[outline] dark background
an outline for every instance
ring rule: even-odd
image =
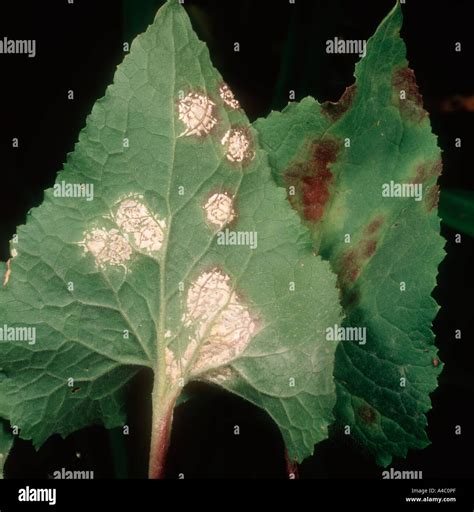
[[[75,0],[71,6],[66,0],[24,0],[1,7],[0,36],[15,39],[37,39],[37,56],[0,55],[0,153],[1,183],[0,214],[0,259],[8,259],[8,244],[18,225],[25,222],[27,211],[41,203],[44,189],[52,186],[95,101],[104,93],[124,55],[121,46],[152,22],[159,0]],[[252,120],[287,104],[289,89],[295,89],[298,99],[310,94],[321,100],[336,101],[352,80],[356,56],[326,55],[324,42],[335,37],[367,40],[393,5],[393,0],[297,0],[294,6],[286,0],[185,0],[185,5],[199,36],[207,42],[214,62]],[[408,47],[408,57],[414,70],[443,153],[444,169],[440,184],[444,190],[472,190],[474,83],[472,70],[472,1],[406,0],[403,35]],[[455,230],[443,224],[447,256],[442,264],[434,296],[442,307],[434,323],[441,358],[446,365],[433,396],[428,431],[432,445],[424,450],[410,452],[406,460],[395,459],[394,468],[423,471],[423,477],[472,477],[473,433],[473,402],[472,287],[473,239],[463,234],[461,244],[454,244]],[[189,389],[194,398],[176,409],[167,473],[171,478],[182,472],[187,477],[286,477],[283,445],[278,429],[262,411],[233,396],[206,386],[196,385]],[[96,427],[83,430],[64,440],[52,437],[37,454],[28,442],[18,440],[5,468],[7,477],[33,476],[46,477],[59,468],[93,470],[96,477],[144,477],[146,473],[149,427],[151,375],[144,373],[138,376],[130,390],[130,436]],[[300,466],[300,477],[381,477],[381,468],[346,438],[336,434],[316,447],[315,455]],[[462,149],[454,148],[454,137],[462,137]],[[11,148],[12,137],[20,138],[20,148]],[[462,340],[454,340],[454,329],[462,329]],[[462,425],[462,436],[454,435],[454,425]],[[74,89],[75,101],[67,100],[67,90]],[[454,52],[454,43],[462,42],[462,53]],[[240,41],[240,54],[233,51],[233,42]],[[234,425],[240,425],[240,436],[233,436]]]

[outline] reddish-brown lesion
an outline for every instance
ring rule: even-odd
[[[363,250],[362,248],[363,255],[365,258],[369,258],[375,254],[377,246],[377,241],[375,240],[368,240],[364,242]]]
[[[425,163],[419,164],[416,168],[415,175],[411,182],[415,184],[424,183],[434,178],[438,178],[442,172],[442,160],[438,159],[433,163]]]
[[[443,166],[441,158],[438,158],[435,162],[419,164],[416,168],[415,175],[411,182],[415,184],[422,184],[423,186],[424,203],[428,211],[431,211],[438,206],[440,190],[438,185],[436,182],[437,178],[442,174]]]
[[[345,305],[354,305],[357,299],[357,294],[354,293],[354,286],[364,267],[376,253],[381,234],[381,230],[385,222],[385,218],[381,213],[372,219],[362,231],[362,236],[356,244],[341,255],[336,264],[339,286],[342,292]]]
[[[345,310],[354,308],[356,306],[360,299],[360,292],[359,290],[355,288],[346,293],[343,304]]]
[[[374,424],[377,418],[377,415],[374,409],[370,406],[366,404],[360,407],[357,411],[359,417],[362,421],[364,423],[369,425]]]
[[[440,190],[438,185],[432,185],[428,190],[425,197],[425,204],[428,210],[428,211],[432,211],[433,209],[438,207],[439,202]]]
[[[423,106],[423,100],[419,90],[413,70],[407,67],[403,67],[396,70],[394,73],[392,81],[393,91],[395,103],[399,108],[403,116],[411,120],[419,122],[423,121],[428,115]],[[400,92],[405,90],[405,99],[400,99]]]
[[[364,232],[366,236],[373,236],[377,234],[383,224],[384,220],[384,216],[380,214],[381,215],[378,215],[369,223]]]
[[[338,154],[342,145],[338,140],[326,136],[325,138],[314,141],[310,147],[308,160],[303,163],[298,163],[294,165],[286,172],[285,177],[288,186],[294,186],[296,191],[296,196],[289,196],[289,199],[293,206],[303,215],[304,219],[310,222],[315,223],[321,220],[324,215],[327,204],[331,196],[331,188],[334,178],[331,167],[337,160]]]
[[[353,283],[357,278],[361,270],[359,249],[355,248],[356,249],[351,249],[343,254],[340,260],[339,266],[340,268],[338,275],[340,283],[348,284],[349,283]]]
[[[347,112],[352,105],[354,99],[357,91],[357,86],[354,84],[345,89],[344,93],[341,97],[337,102],[333,102],[327,101],[321,104],[321,111],[326,115],[334,122],[340,119],[345,112]]]

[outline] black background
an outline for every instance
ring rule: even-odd
[[[37,40],[37,56],[32,59],[22,55],[1,55],[0,140],[1,191],[0,206],[0,259],[8,259],[8,243],[19,224],[25,223],[27,211],[41,203],[44,189],[52,186],[95,101],[102,96],[123,56],[122,45],[152,22],[158,0],[75,0],[72,6],[65,0],[23,1],[1,6],[0,37]],[[296,6],[285,0],[186,0],[185,5],[201,38],[208,42],[213,61],[238,97],[252,120],[286,105],[288,89],[295,89],[298,99],[310,94],[321,100],[336,101],[353,79],[354,56],[326,55],[325,41],[336,36],[351,39],[368,39],[393,4],[393,0],[296,0]],[[447,256],[441,267],[434,296],[442,307],[434,323],[441,358],[446,365],[433,396],[428,431],[432,445],[424,450],[410,452],[407,460],[394,460],[394,468],[422,471],[425,477],[473,477],[473,403],[472,284],[471,275],[473,239],[463,234],[463,244],[454,244],[454,231],[443,225]],[[443,149],[444,173],[441,179],[442,188],[470,189],[474,146],[472,142],[473,113],[459,105],[449,112],[442,105],[456,95],[474,96],[472,69],[472,1],[406,1],[403,37],[435,132]],[[231,395],[206,386],[192,386],[193,399],[176,410],[167,473],[170,478],[184,472],[185,477],[286,477],[283,443],[277,428],[264,412]],[[145,477],[149,434],[151,376],[145,372],[137,377],[130,390],[130,436],[96,427],[86,429],[63,440],[53,436],[37,454],[29,442],[18,440],[6,467],[6,477],[46,477],[59,468],[93,470],[96,477]],[[336,434],[316,447],[315,455],[300,466],[300,477],[381,477],[381,468],[344,436]],[[454,137],[462,137],[462,149],[454,148]],[[11,148],[12,137],[20,138],[20,148]],[[454,329],[462,329],[462,340],[454,340]],[[455,41],[462,42],[462,53],[454,52]],[[75,101],[67,100],[67,90],[74,89]],[[454,435],[455,425],[462,425],[462,436]],[[240,42],[240,54],[233,51],[234,41]],[[240,437],[233,434],[234,425],[240,425]]]

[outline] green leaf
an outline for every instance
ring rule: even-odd
[[[14,438],[9,428],[8,424],[4,421],[0,421],[0,479],[4,479],[4,468],[7,458],[12,447],[13,446]]]
[[[446,189],[441,191],[440,204],[440,216],[445,224],[451,228],[459,232],[467,234],[474,238],[474,192],[466,190]]]
[[[99,422],[110,428],[125,424],[124,395],[128,383],[141,367],[151,368],[155,374],[150,465],[150,476],[162,475],[174,405],[183,387],[189,380],[202,380],[220,385],[264,408],[279,425],[291,458],[301,460],[313,452],[314,444],[326,437],[336,397],[332,373],[336,343],[325,340],[325,328],[342,319],[335,276],[327,263],[313,256],[310,236],[273,181],[266,154],[258,147],[254,131],[234,97],[212,65],[205,45],[196,38],[183,8],[174,0],[161,8],[153,24],[134,43],[102,100],[97,102],[54,188],[46,191],[43,205],[33,210],[25,226],[18,228],[18,243],[12,245],[11,276],[0,293],[0,324],[13,328],[35,328],[36,336],[1,344],[0,415],[21,428],[21,436],[39,446],[54,432],[64,436],[84,426]],[[93,190],[94,198],[64,197],[70,184],[84,184],[81,193]]]
[[[4,479],[4,466],[8,457],[10,451],[13,445],[14,438],[9,428],[8,422],[0,419],[0,479]],[[0,286],[8,280],[9,274],[9,262],[8,264],[4,262],[0,261]],[[0,365],[0,377],[1,375],[2,369]]]
[[[422,448],[428,444],[425,413],[431,408],[429,395],[436,387],[440,366],[430,326],[439,308],[430,295],[436,284],[437,268],[444,255],[437,208],[438,188],[436,182],[442,167],[439,149],[412,72],[407,66],[405,46],[399,34],[402,21],[401,9],[398,3],[368,42],[366,55],[356,67],[356,81],[337,103],[319,103],[310,97],[255,123],[263,146],[268,152],[276,181],[287,188],[289,200],[312,232],[315,249],[329,261],[338,275],[346,315],[345,328],[366,328],[365,344],[362,331],[344,329],[340,335],[360,334],[359,339],[341,341],[337,352],[335,374],[338,396],[336,411],[338,428],[344,429],[375,455],[381,465],[389,464],[393,455],[405,456],[409,448]],[[405,192],[420,192],[414,185],[421,185],[422,200],[411,197],[384,197],[383,192],[393,181],[392,191],[402,190],[394,184],[407,185]]]

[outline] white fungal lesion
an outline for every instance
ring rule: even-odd
[[[176,382],[178,379],[183,377],[185,371],[190,364],[197,347],[197,342],[194,340],[190,340],[190,342],[186,348],[184,353],[180,358],[176,358],[173,351],[169,348],[167,346],[165,350],[166,372],[168,377],[172,382]]]
[[[186,303],[186,310],[182,318],[183,325],[188,328],[188,344],[181,361],[181,367],[186,369],[189,374],[195,376],[216,368],[227,365],[242,354],[258,330],[258,322],[255,316],[251,314],[249,307],[236,293],[231,284],[230,276],[217,268],[203,273],[192,284],[188,291]],[[191,368],[185,368],[191,364]]]
[[[113,218],[119,228],[131,237],[133,243],[139,251],[142,251],[148,254],[154,253],[161,250],[165,238],[166,228],[166,221],[159,218],[151,213],[148,208],[142,201],[142,196],[137,196],[124,199],[120,202]]]
[[[214,370],[211,370],[202,375],[202,380],[205,380],[215,384],[221,385],[225,382],[229,382],[232,379],[236,377],[236,372],[229,366],[225,366]]]
[[[233,128],[228,130],[221,140],[221,143],[224,147],[227,159],[232,162],[242,162],[246,160],[251,160],[255,157],[255,153],[252,148],[252,144],[248,130],[244,128]]]
[[[217,123],[214,111],[215,104],[207,95],[192,92],[178,102],[178,117],[184,124],[186,128],[178,137],[195,135],[202,136],[209,134],[212,129]]]
[[[18,256],[18,252],[16,248],[11,246],[10,251],[10,257],[6,262],[6,269],[3,278],[3,286],[7,285],[11,276],[11,265],[12,259]]]
[[[114,266],[120,266],[125,267],[125,263],[131,259],[133,251],[129,241],[116,229],[94,228],[89,232],[85,232],[83,240],[78,243],[84,248],[85,253],[91,253],[95,260],[97,267],[104,268],[109,265]]]
[[[236,215],[233,206],[233,199],[226,193],[216,193],[211,195],[203,207],[206,213],[207,220],[211,223],[221,228],[233,221]]]
[[[227,84],[223,84],[219,89],[219,93],[221,98],[227,106],[229,106],[231,109],[236,110],[240,108],[240,104],[239,102],[235,97],[232,91],[228,86]]]
[[[166,375],[171,382],[176,382],[180,378],[182,374],[180,366],[177,361],[172,350],[167,347],[165,351]]]
[[[85,253],[90,253],[94,258],[98,268],[104,269],[108,266],[120,266],[128,270],[126,264],[132,257],[134,251],[145,253],[153,256],[161,250],[165,239],[166,231],[166,221],[159,219],[157,215],[152,214],[143,201],[143,195],[133,193],[119,200],[108,215],[102,217],[108,224],[112,223],[116,225],[112,228],[94,227],[84,232],[82,240],[77,243],[83,248]]]
[[[5,286],[7,285],[10,278],[11,272],[11,258],[7,260],[6,265],[6,270],[3,279],[3,286]]]

